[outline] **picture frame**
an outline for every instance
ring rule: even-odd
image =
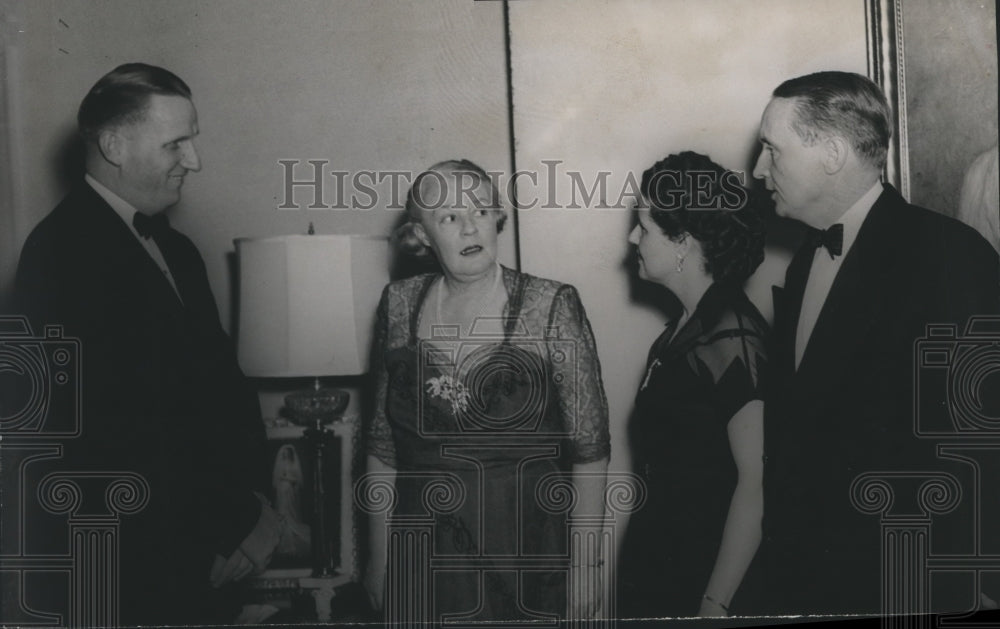
[[[884,174],[885,180],[896,188],[904,198],[910,198],[910,173],[906,97],[905,64],[901,0],[866,0],[865,13],[868,42],[868,76],[880,86],[885,94],[891,111],[893,126]]]
[[[268,569],[250,579],[247,585],[254,599],[283,606],[304,589],[301,580],[313,577],[313,560],[311,537],[314,502],[313,480],[315,461],[313,447],[305,436],[306,428],[280,418],[266,421],[269,460],[271,467],[271,485],[267,497],[286,523],[285,532]],[[324,467],[325,519],[327,526],[327,556],[334,569],[331,588],[359,580],[358,553],[358,519],[352,498],[353,486],[360,466],[358,440],[359,415],[348,415],[324,426],[330,432]]]

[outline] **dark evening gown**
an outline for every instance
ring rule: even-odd
[[[760,398],[759,375],[765,369],[764,337],[768,325],[740,288],[717,283],[708,288],[691,317],[672,340],[675,328],[672,322],[650,349],[645,374],[636,398],[635,414],[629,427],[636,471],[647,485],[646,505],[632,515],[623,544],[619,576],[619,610],[622,617],[687,617],[696,615],[717,557],[732,494],[737,482],[737,469],[731,453],[727,431],[728,420],[749,401]]]
[[[394,516],[429,514],[425,501],[457,499],[434,513],[433,556],[486,556],[486,570],[437,571],[433,584],[433,618],[441,620],[503,620],[563,617],[566,609],[565,559],[568,555],[565,515],[545,506],[548,498],[536,494],[545,475],[568,471],[572,464],[599,460],[610,454],[607,409],[593,335],[574,287],[503,269],[503,282],[509,295],[501,335],[478,334],[476,328],[448,351],[434,351],[444,346],[417,337],[420,308],[438,275],[423,275],[388,285],[379,305],[372,367],[376,378],[376,410],[367,432],[367,452],[396,469],[397,502]],[[548,569],[523,573],[494,568],[496,556],[542,558]],[[433,485],[442,478],[450,478],[462,488],[457,495],[452,485]],[[386,600],[402,595],[388,586]]]

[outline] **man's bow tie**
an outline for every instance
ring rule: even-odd
[[[161,212],[150,216],[138,211],[134,214],[132,223],[137,232],[145,239],[152,237],[156,238],[164,233],[169,228],[169,222],[165,214]]]
[[[814,249],[822,246],[826,248],[830,255],[831,259],[841,255],[843,243],[843,225],[838,223],[825,230],[811,229],[807,236],[807,244]]]

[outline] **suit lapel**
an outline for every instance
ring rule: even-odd
[[[80,207],[87,212],[86,224],[90,232],[88,237],[98,253],[108,259],[110,267],[115,269],[114,273],[120,282],[136,283],[141,286],[158,301],[163,308],[180,310],[183,306],[177,294],[157,264],[139,242],[129,226],[121,218],[90,186],[82,183],[80,193],[82,197]]]
[[[797,323],[801,313],[802,301],[815,250],[804,241],[799,247],[786,270],[784,287],[773,287],[773,297],[775,313],[775,323],[773,331],[772,362],[783,370],[791,373],[795,372],[795,347]]]
[[[870,211],[834,280],[814,327],[796,374],[799,386],[808,387],[811,383],[828,385],[847,369],[856,343],[865,338],[872,325],[878,320],[892,286],[890,278],[895,270],[892,210],[901,200],[893,189],[887,187]]]

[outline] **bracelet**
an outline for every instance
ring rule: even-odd
[[[703,595],[703,599],[718,606],[719,607],[728,614],[729,612],[728,606],[725,605],[713,598],[707,594]]]

